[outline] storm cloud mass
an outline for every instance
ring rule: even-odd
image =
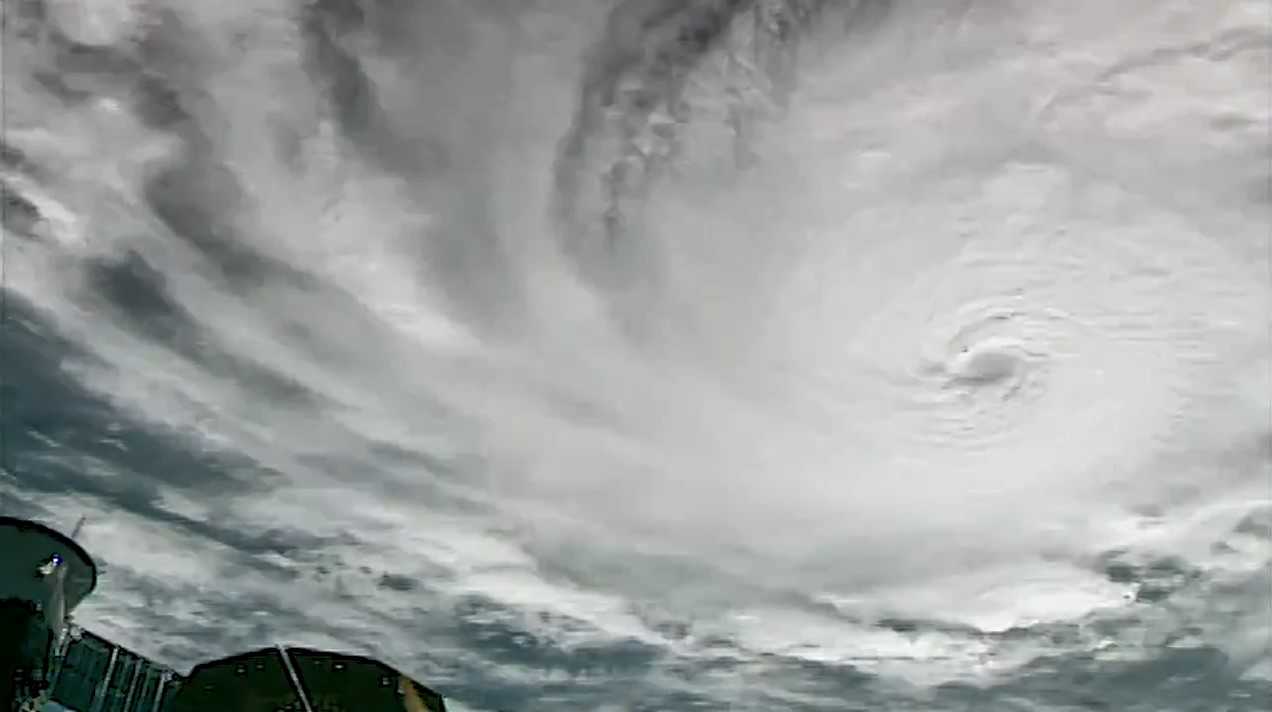
[[[919,0],[4,0],[4,323],[1,335],[6,447],[0,506],[64,529],[86,513],[83,542],[105,565],[98,593],[77,613],[85,627],[178,668],[277,641],[370,653],[436,688],[460,710],[1257,710],[1272,692],[1272,374],[1269,135],[1271,19],[1267,2]]]

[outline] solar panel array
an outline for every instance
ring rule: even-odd
[[[84,630],[71,640],[54,680],[52,701],[79,712],[160,712],[168,705],[181,679],[173,670]]]

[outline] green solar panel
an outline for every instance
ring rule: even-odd
[[[87,631],[75,635],[67,646],[60,668],[57,672],[52,697],[52,701],[79,712],[159,712],[180,678],[173,671]]]
[[[165,667],[91,633],[66,626],[66,615],[95,588],[97,569],[89,554],[74,540],[38,523],[0,516],[0,712],[7,712],[48,692],[52,703],[76,712],[446,712],[442,696],[381,662],[366,657],[301,648],[287,649],[267,648],[197,665],[185,679]],[[54,630],[71,633],[55,643]],[[54,645],[63,646],[59,662]]]

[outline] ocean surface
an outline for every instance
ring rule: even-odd
[[[372,654],[434,687],[460,712],[753,710],[1230,712],[1264,710],[1272,694],[1272,4],[1259,0],[895,0],[3,0],[3,400],[0,507],[66,530],[86,514],[82,542],[104,565],[98,592],[77,612],[80,625],[183,670],[200,661],[281,641]]]

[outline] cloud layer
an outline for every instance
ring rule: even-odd
[[[1271,676],[1266,608],[1272,442],[1269,438],[1267,8],[1260,2],[1119,4],[1117,15],[1097,3],[791,3],[780,43],[765,3],[244,2],[49,3],[14,8],[6,73],[6,379],[16,390],[0,504],[62,525],[87,512],[86,544],[107,566],[99,596],[80,613],[87,627],[179,666],[278,640],[370,652],[475,709],[1057,709],[1098,702],[1117,709],[1254,709]]]

